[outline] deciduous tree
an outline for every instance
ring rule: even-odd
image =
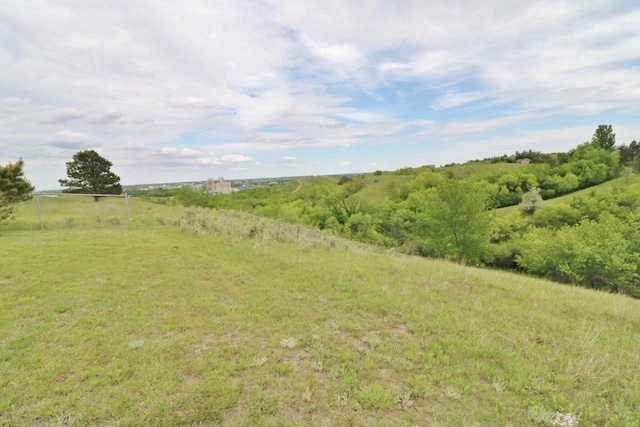
[[[488,209],[488,193],[486,189],[481,183],[452,180],[447,180],[435,189],[428,198],[424,219],[425,219],[426,234],[432,245],[436,255],[451,257],[462,262],[477,263],[481,261],[489,243],[491,218]]]
[[[532,214],[543,206],[543,201],[542,197],[540,193],[540,189],[536,187],[530,190],[523,194],[522,199],[519,205],[520,210],[528,214]]]

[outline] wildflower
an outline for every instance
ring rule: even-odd
[[[553,419],[552,424],[553,426],[564,427],[574,427],[578,425],[578,421],[577,417],[573,416],[569,413],[565,414],[559,413],[561,412],[556,412],[555,418]]]

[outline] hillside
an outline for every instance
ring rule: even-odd
[[[593,195],[608,193],[616,189],[622,189],[630,187],[637,187],[640,183],[640,174],[635,174],[630,177],[621,177],[584,189],[580,190],[558,197],[550,199],[544,201],[544,206],[551,206],[565,204],[570,204],[574,197],[579,196],[590,197]],[[517,205],[496,209],[496,214],[500,216],[505,216],[519,209]]]
[[[0,388],[0,425],[346,425],[521,426],[550,425],[556,413],[579,415],[581,425],[635,426],[639,424],[640,301],[500,272],[464,267],[451,263],[395,254],[282,223],[232,212],[198,211],[133,202],[131,208],[134,225],[83,226],[76,212],[75,225],[51,226],[42,231],[24,229],[32,218],[0,227],[3,255],[0,259]],[[20,206],[21,212],[34,211],[32,202]]]
[[[393,191],[398,189],[402,185],[407,184],[417,175],[417,169],[410,174],[404,175],[399,175],[391,173],[383,173],[382,175],[368,174],[363,175],[363,187],[354,195],[361,200],[368,203],[375,203],[383,201],[392,195]],[[464,179],[470,176],[480,177],[505,171],[527,170],[528,165],[513,163],[471,163],[435,168],[433,169],[436,173],[446,178]]]
[[[363,179],[363,187],[354,195],[363,201],[370,203],[381,202],[388,198],[400,185],[408,183],[415,176],[405,175],[398,175],[386,174],[378,176],[371,174],[366,174]]]

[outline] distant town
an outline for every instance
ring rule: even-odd
[[[183,182],[161,183],[128,185],[122,186],[125,192],[131,194],[142,193],[151,191],[174,190],[185,186],[189,186],[197,190],[205,188],[212,194],[229,194],[235,192],[262,187],[278,186],[299,178],[295,177],[265,178],[225,180],[222,176],[217,178],[209,178],[205,181],[189,181]]]
[[[268,178],[240,180],[231,180],[227,181],[222,176],[216,179],[210,177],[205,181],[178,182],[172,183],[150,184],[123,186],[124,190],[134,190],[147,191],[157,189],[176,189],[185,186],[190,186],[196,190],[205,187],[213,194],[228,194],[246,189],[252,189],[257,187],[276,186],[290,181],[295,178]]]

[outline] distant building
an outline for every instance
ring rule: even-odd
[[[217,181],[212,178],[208,178],[207,183],[207,187],[208,191],[212,194],[231,194],[232,190],[230,182],[225,181],[221,176]]]
[[[527,158],[516,159],[516,163],[523,164],[527,164],[527,165],[531,163],[531,159]]]

